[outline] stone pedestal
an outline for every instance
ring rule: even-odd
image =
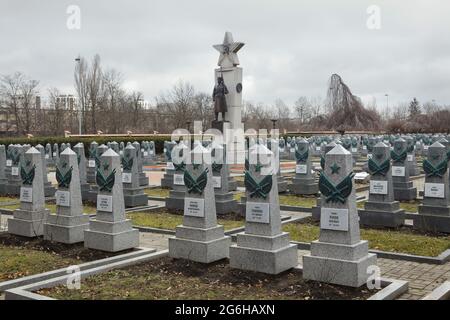
[[[89,155],[87,163],[87,171],[86,175],[87,183],[91,184],[95,184],[96,164],[98,162],[98,158],[99,156],[97,151],[98,147],[98,143],[94,141],[90,143],[89,151]]]
[[[424,187],[425,188],[423,202],[418,209],[418,215],[414,217],[414,228],[427,231],[450,233],[450,206],[449,183],[449,177],[447,151],[444,145],[439,142],[436,142],[428,148],[428,157],[423,163],[424,170],[426,175]]]
[[[361,225],[376,227],[389,227],[396,228],[404,225],[405,215],[404,210],[401,210],[399,202],[394,200],[394,193],[391,170],[390,159],[390,147],[380,142],[373,147],[373,157],[369,161],[368,165],[371,176],[369,192],[369,198],[365,205],[364,210],[359,210],[360,221]]]
[[[84,232],[85,241],[85,247],[104,251],[113,252],[121,251],[139,246],[139,231],[132,228],[131,220],[126,219],[122,182],[122,174],[120,166],[120,156],[109,148],[100,158],[100,165],[96,174],[101,176],[97,180],[99,184],[99,192],[97,196],[97,213],[96,218],[90,221],[89,229]]]
[[[356,199],[352,175],[352,155],[339,144],[326,154],[325,169],[320,178],[319,187],[321,194],[321,226],[319,240],[311,242],[311,253],[303,256],[303,275],[304,279],[312,280],[354,287],[359,287],[365,284],[368,278],[367,268],[377,263],[376,255],[368,253],[368,243],[360,239],[358,215],[356,207]],[[345,191],[336,193],[332,190],[341,183],[346,185]]]
[[[42,145],[38,144],[35,148],[39,151],[40,151],[43,165],[42,168],[43,172],[44,190],[45,197],[54,197],[56,190],[52,185],[50,181],[48,181],[47,170],[46,160],[45,155],[45,149]]]
[[[80,178],[78,166],[77,154],[68,147],[60,155],[60,161],[56,168],[57,172],[58,190],[56,193],[56,202],[57,210],[56,215],[49,215],[44,226],[44,239],[69,244],[76,243],[84,241],[84,232],[89,226],[89,216],[83,214],[83,210],[80,186]]]
[[[223,226],[217,225],[216,208],[214,198],[214,191],[212,174],[211,161],[204,161],[202,154],[210,157],[210,153],[201,145],[197,145],[191,153],[193,158],[193,165],[187,165],[184,175],[184,179],[186,187],[186,192],[183,221],[183,225],[176,227],[176,232],[175,237],[169,238],[169,257],[185,259],[202,263],[209,263],[229,257],[229,247],[231,243],[231,238],[224,235],[224,231]]]
[[[229,165],[226,161],[226,146],[219,145],[215,143],[213,143],[211,152],[212,156],[212,162],[213,183],[215,195],[216,209],[217,214],[224,214],[238,211],[237,201],[234,198],[229,184],[230,180],[229,169]]]
[[[26,176],[22,177],[22,185],[20,189],[20,209],[16,209],[12,218],[8,220],[8,233],[26,237],[35,237],[43,235],[43,229],[44,223],[49,214],[49,210],[45,208],[45,200],[42,170],[43,165],[40,152],[32,146],[25,154],[24,160],[20,166],[26,174]]]
[[[165,159],[167,163],[165,173],[161,181],[161,187],[163,188],[167,188],[172,189],[173,187],[173,176],[175,172],[175,169],[173,164],[172,155],[172,151],[176,144],[175,142],[171,141],[165,141],[164,144],[164,151]]]
[[[173,147],[172,152],[172,157],[173,165],[175,169],[173,173],[173,184],[172,189],[169,193],[169,197],[166,198],[166,209],[180,211],[184,210],[184,200],[186,191],[184,179],[184,172],[189,155],[189,151],[187,146],[181,141],[179,144]]]
[[[7,176],[8,182],[6,186],[5,185],[5,190],[6,194],[11,195],[16,195],[16,196],[20,195],[20,190],[22,183],[21,175],[20,171],[20,167],[23,161],[23,153],[24,155],[23,147],[19,145],[13,145],[10,150],[10,160],[9,158],[11,164],[10,169]]]
[[[144,188],[140,186],[138,168],[136,149],[131,145],[129,145],[124,149],[122,161],[123,173],[122,172],[124,200],[125,207],[131,207],[146,206],[148,203],[148,196],[144,192]]]
[[[417,189],[413,187],[413,183],[410,179],[409,172],[407,164],[407,151],[406,140],[400,138],[394,141],[393,151],[391,151],[392,165],[392,172],[394,192],[394,199],[398,201],[408,201],[416,199],[417,193]]]
[[[273,161],[277,161],[273,156],[272,152],[262,145],[256,145],[249,150],[249,167],[246,171],[246,178],[253,182],[249,184],[246,190],[246,217],[245,232],[237,234],[237,244],[230,246],[230,266],[234,268],[272,274],[278,274],[294,267],[298,265],[298,259],[297,246],[290,243],[288,233],[282,232],[281,227],[281,219],[279,205],[277,177],[275,173],[276,166]],[[257,185],[271,186],[263,188],[259,193]],[[260,157],[269,159],[269,162],[261,161]]]
[[[308,140],[302,139],[297,142],[297,149],[295,153],[296,161],[296,174],[292,181],[290,188],[291,192],[298,195],[312,195],[318,193],[318,186],[312,173],[311,160],[309,156],[309,145]]]

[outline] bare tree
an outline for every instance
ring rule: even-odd
[[[20,109],[20,96],[21,84],[24,80],[24,76],[21,72],[17,72],[11,75],[5,75],[1,76],[0,91],[4,101],[5,106],[9,109],[9,111],[14,117],[14,121],[17,132],[21,132]]]

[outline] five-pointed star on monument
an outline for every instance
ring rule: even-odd
[[[331,174],[338,174],[341,167],[339,166],[335,163],[334,162],[332,166],[330,166],[331,172],[332,170]]]
[[[213,46],[216,50],[220,52],[218,64],[220,66],[228,67],[226,64],[224,65],[225,60],[227,59],[231,62],[232,66],[239,65],[239,61],[237,53],[244,45],[244,43],[238,42],[234,42],[231,32],[226,32],[225,35],[224,40],[222,44],[214,45]]]

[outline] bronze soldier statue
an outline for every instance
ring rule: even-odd
[[[226,119],[225,118],[225,112],[227,112],[227,104],[226,100],[225,95],[229,93],[229,92],[224,82],[222,77],[218,77],[217,85],[215,85],[213,92],[214,109],[215,115],[215,121],[218,121],[218,115],[220,111],[222,114],[222,120]]]

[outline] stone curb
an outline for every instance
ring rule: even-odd
[[[401,295],[407,291],[408,291],[409,285],[408,281],[386,278],[381,278],[380,280],[382,289],[375,294],[369,297],[367,300],[393,300]],[[303,272],[303,267],[299,264],[295,269]]]
[[[34,275],[32,275],[8,281],[0,282],[0,291],[4,291],[15,288],[50,279],[57,277],[63,276],[67,277],[67,267]],[[93,261],[77,265],[81,270],[88,270],[113,263],[118,263],[125,260],[142,256],[151,253],[153,253],[157,250],[146,248],[138,247],[134,251],[127,253],[103,259]]]
[[[26,285],[7,290],[5,293],[5,300],[57,300],[46,296],[31,292],[45,288],[51,288],[61,284],[67,283],[67,280],[70,275],[65,275]],[[168,250],[164,250],[144,255],[140,257],[127,259],[120,262],[112,263],[82,271],[80,274],[81,279],[97,274],[109,271],[113,269],[134,265],[145,261],[149,261],[163,257],[168,256]],[[408,282],[404,281],[385,278],[381,278],[381,285],[383,288],[378,292],[367,299],[368,300],[393,300],[408,290]],[[302,272],[303,271],[301,266],[297,266],[296,269]]]
[[[133,225],[133,228],[137,229],[141,232],[148,233],[155,233],[160,234],[175,235],[175,230],[165,229],[160,228],[148,227]],[[305,218],[291,218],[287,215],[283,215],[281,218],[282,220],[282,224],[287,223],[295,222]],[[225,235],[233,235],[233,234],[241,232],[245,230],[245,226],[241,226],[243,227],[240,227],[224,231]]]
[[[445,282],[435,289],[429,294],[422,298],[421,300],[449,300],[450,298],[450,281]]]
[[[5,300],[57,300],[52,298],[31,292],[45,288],[51,288],[61,284],[67,283],[68,278],[72,275],[66,275],[53,277],[45,280],[32,283],[11,289],[5,291]],[[93,275],[109,271],[115,269],[133,265],[143,262],[163,257],[168,255],[168,250],[156,251],[153,249],[147,249],[152,252],[135,257],[133,257],[116,262],[108,263],[95,267],[84,270],[80,272],[80,278],[82,279],[87,277]]]
[[[408,254],[402,253],[388,252],[370,249],[369,252],[377,255],[377,257],[381,258],[397,260],[401,260],[421,263],[436,264],[440,265],[444,264],[448,261],[450,261],[450,248],[444,251],[437,257],[431,257],[415,255]],[[297,244],[298,248],[304,250],[310,250],[310,243],[304,242],[291,241],[291,243]]]
[[[125,213],[127,213],[139,211],[150,211],[154,209],[158,209],[163,207],[164,206],[152,205],[148,205],[146,206],[126,208],[125,209]],[[13,215],[14,210],[10,209],[6,209],[0,208],[0,214],[9,215]],[[89,214],[90,217],[95,217],[96,215],[94,212],[93,214]]]

